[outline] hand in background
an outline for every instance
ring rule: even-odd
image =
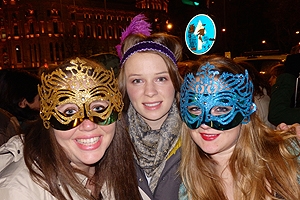
[[[288,125],[284,123],[280,123],[276,128],[278,130],[283,130],[283,131],[287,130],[291,128],[294,128],[294,130],[297,136],[298,140],[300,140],[300,125],[299,123],[295,123],[291,125]]]

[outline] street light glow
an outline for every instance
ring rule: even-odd
[[[167,29],[170,30],[172,29],[173,25],[172,23],[168,23],[167,25]]]

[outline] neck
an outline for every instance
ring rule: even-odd
[[[168,114],[167,112],[164,116],[158,119],[154,120],[150,120],[143,117],[143,118],[148,125],[150,126],[151,130],[159,130],[166,119],[167,119]]]
[[[229,200],[234,200],[234,188],[233,179],[231,171],[229,167],[229,161],[233,151],[234,147],[234,146],[232,147],[226,151],[213,155],[212,156],[213,159],[219,163],[215,166],[215,168],[216,172],[220,178],[221,178],[224,185],[224,191],[226,195]]]
[[[72,162],[70,163],[72,167],[76,168],[88,174],[90,177],[94,175],[95,171],[95,166],[86,165],[84,164],[80,166],[76,165],[76,164]]]

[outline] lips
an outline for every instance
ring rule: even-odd
[[[159,102],[147,103],[143,103],[143,105],[144,105],[146,109],[151,110],[158,109],[160,106],[162,102],[160,100]]]
[[[212,141],[216,139],[220,134],[210,134],[200,133],[200,134],[203,139],[203,140],[208,141]]]
[[[82,150],[94,150],[100,147],[102,139],[101,138],[103,137],[99,136],[97,137],[88,138],[82,139],[77,139],[75,140],[78,147]]]
[[[92,137],[94,138],[82,139],[76,139],[77,142],[83,145],[92,145],[98,142],[96,141],[99,141],[100,137]]]

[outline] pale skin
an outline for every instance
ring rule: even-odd
[[[141,53],[136,53],[128,58],[125,64],[126,86],[127,92],[131,102],[136,111],[142,116],[146,123],[150,126],[153,131],[159,129],[167,117],[169,111],[174,100],[175,94],[175,90],[168,71],[167,66],[163,59],[159,55],[146,52]]]
[[[287,130],[291,127],[293,126],[295,129],[295,130],[298,140],[300,140],[300,124],[298,123],[296,123],[292,125],[288,125],[284,123],[279,124],[276,128],[278,130]]]
[[[228,166],[228,162],[230,158],[235,147],[237,141],[240,135],[241,125],[239,125],[231,129],[227,130],[220,130],[214,129],[204,124],[202,124],[198,129],[190,130],[190,134],[192,138],[195,142],[203,151],[211,156],[214,160],[218,162],[218,165],[215,166],[216,173],[221,177],[222,177],[225,189],[225,192],[229,200],[234,200],[233,194],[234,194],[233,184],[233,180],[232,175]]]
[[[116,127],[115,123],[107,125],[99,125],[93,122],[88,119],[84,119],[82,123],[75,127],[69,130],[63,131],[54,129],[54,133],[57,141],[62,147],[70,160],[70,164],[75,168],[77,168],[91,175],[91,176],[95,173],[95,168],[94,164],[100,160],[103,156],[110,144],[114,136]],[[64,104],[57,107],[60,112],[70,115],[74,114],[79,111],[78,106],[75,104],[68,103],[70,104]],[[91,103],[90,109],[97,110],[105,109],[107,107],[108,103],[104,101],[96,101]],[[92,189],[92,186],[87,185],[88,189]]]

